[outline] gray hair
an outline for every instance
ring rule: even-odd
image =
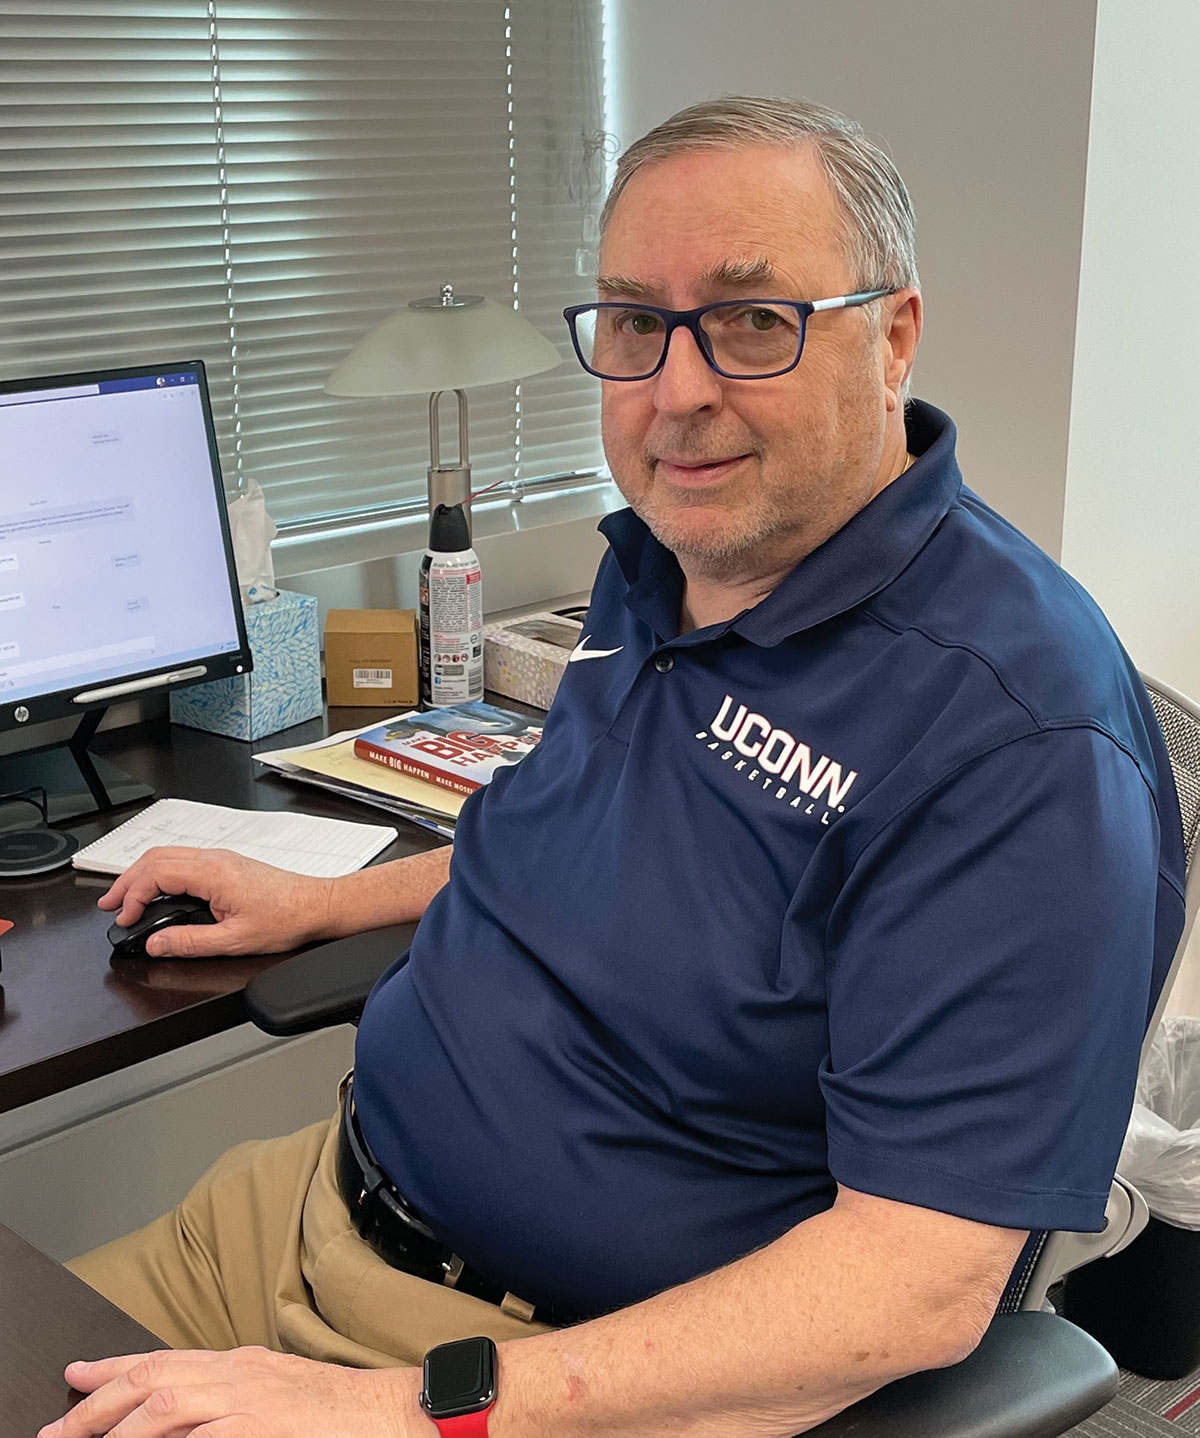
[[[693,150],[812,146],[842,209],[845,248],[858,290],[919,286],[915,249],[915,215],[906,186],[891,158],[867,138],[861,125],[834,110],[809,101],[743,96],[727,96],[690,106],[667,119],[629,147],[620,158],[599,224],[603,235],[619,197],[632,175],[644,164]]]

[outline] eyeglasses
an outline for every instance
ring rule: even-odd
[[[709,366],[721,376],[734,379],[766,379],[786,374],[798,364],[803,348],[808,316],[820,311],[857,307],[893,293],[897,290],[882,288],[813,301],[751,299],[717,302],[686,311],[624,302],[604,302],[568,307],[563,311],[578,358],[586,371],[603,380],[631,381],[650,378],[663,368],[673,332],[681,326],[690,331]]]

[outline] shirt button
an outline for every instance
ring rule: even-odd
[[[657,671],[661,674],[667,674],[673,669],[674,663],[674,656],[670,653],[661,653],[654,658],[654,665]]]

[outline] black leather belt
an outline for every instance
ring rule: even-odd
[[[577,1319],[525,1303],[466,1264],[443,1244],[392,1184],[375,1161],[363,1137],[354,1110],[351,1079],[347,1084],[340,1122],[337,1167],[338,1188],[349,1209],[351,1220],[360,1237],[390,1266],[436,1284],[445,1285],[498,1306],[506,1312],[529,1320],[561,1325]]]

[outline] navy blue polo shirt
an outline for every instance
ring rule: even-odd
[[[568,665],[538,749],[463,806],[448,884],[430,906],[410,951],[376,985],[358,1032],[356,1093],[365,1136],[391,1178],[466,1262],[526,1299],[583,1314],[628,1304],[748,1253],[833,1203],[837,1185],[1006,1227],[1098,1230],[1129,1110],[1144,1027],[1183,924],[1183,860],[1177,804],[1162,740],[1134,668],[1093,601],[1054,563],[961,483],[949,418],[918,402],[909,415],[909,448],[919,459],[757,605],[728,622],[679,634],[680,568],[629,510],[602,522],[608,542],[576,660]]]

